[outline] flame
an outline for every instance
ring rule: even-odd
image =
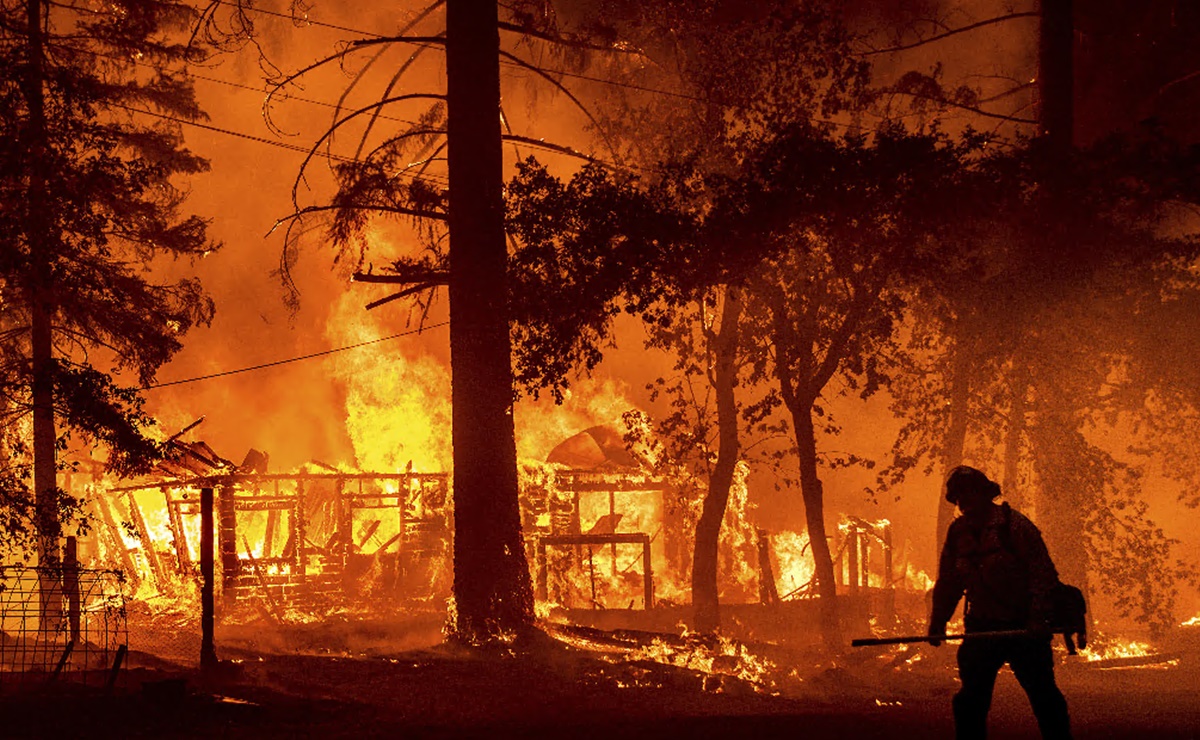
[[[785,531],[772,535],[771,540],[777,565],[776,572],[778,587],[782,596],[796,592],[812,581],[815,573],[815,564],[809,549],[810,542],[807,532],[799,533]]]
[[[1085,654],[1087,662],[1116,659],[1149,657],[1157,654],[1156,650],[1147,643],[1135,640],[1125,640],[1118,638],[1109,638],[1102,635],[1097,635],[1090,638]]]
[[[905,578],[907,584],[912,590],[921,591],[929,591],[935,586],[935,580],[928,575],[924,570],[910,568],[906,573]]]
[[[764,690],[768,677],[778,671],[778,666],[770,660],[754,654],[742,643],[720,635],[715,645],[709,646],[700,642],[688,642],[682,645],[669,643],[661,638],[654,638],[649,644],[631,651],[624,657],[626,661],[647,660],[715,675],[731,675],[754,686],[756,690]]]
[[[442,363],[422,350],[417,343],[383,342],[330,356],[326,361],[332,376],[344,383],[346,390],[346,427],[354,447],[357,467],[364,470],[397,471],[407,469],[429,472],[445,472],[451,469],[451,450],[450,375]],[[327,338],[336,345],[347,345],[382,338],[394,332],[372,314],[363,311],[360,298],[347,291],[335,304],[325,331]]]
[[[757,542],[754,528],[750,521],[755,505],[750,501],[747,483],[749,467],[744,461],[736,466],[720,536],[720,597],[727,602],[757,600],[758,593],[759,573],[757,566]]]
[[[619,380],[584,377],[574,381],[564,394],[563,402],[559,404],[544,396],[537,399],[523,398],[518,404],[514,418],[518,457],[527,460],[544,460],[553,448],[566,439],[585,429],[599,425],[606,425],[624,432],[623,415],[638,407],[629,397],[629,387]]]
[[[1180,624],[1180,627],[1193,627],[1200,626],[1200,615],[1196,615],[1185,621]]]

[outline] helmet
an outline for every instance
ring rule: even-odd
[[[955,505],[965,492],[977,491],[986,495],[992,500],[1000,495],[1001,491],[999,484],[989,479],[986,474],[975,468],[964,465],[960,465],[952,470],[946,482],[946,500]]]

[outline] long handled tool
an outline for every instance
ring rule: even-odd
[[[951,641],[969,639],[1031,637],[1038,635],[1032,630],[1000,630],[998,631],[986,631],[971,633],[932,636],[926,635],[879,638],[862,638],[852,640],[851,646],[856,647],[899,644],[926,643],[934,640],[943,641]]]

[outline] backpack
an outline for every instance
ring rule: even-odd
[[[1082,591],[1078,588],[1058,581],[1049,594],[1051,614],[1049,620],[1050,632],[1062,635],[1069,655],[1077,655],[1076,646],[1086,649],[1087,637],[1086,603]],[[1011,517],[1011,508],[1008,503],[1001,504],[1004,514],[1004,524],[998,533],[1003,547],[1019,561],[1022,561],[1012,544]]]

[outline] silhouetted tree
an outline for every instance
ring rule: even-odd
[[[650,66],[622,57],[604,57],[606,77],[632,84],[614,90],[596,116],[627,145],[624,153],[671,183],[681,203],[700,214],[710,207],[713,196],[707,184],[718,173],[736,177],[747,146],[767,133],[862,106],[866,98],[867,65],[850,53],[849,34],[829,3],[732,2],[709,0],[702,2],[603,3],[599,6],[597,23],[656,62]],[[739,375],[747,361],[740,296],[745,275],[761,253],[752,241],[713,242],[730,236],[707,230],[693,274],[676,271],[664,280],[675,284],[687,299],[665,304],[646,318],[651,344],[676,355],[678,378],[658,389],[669,394],[671,411],[659,422],[659,431],[689,466],[707,476],[696,533],[692,575],[692,596],[696,628],[707,632],[719,627],[718,542],[736,466],[742,461],[744,428],[764,423],[758,403],[745,403],[746,385],[739,386]],[[716,299],[721,304],[720,321],[703,307]],[[700,380],[706,381],[705,393],[694,393]],[[674,94],[645,94],[646,87]]]
[[[180,347],[181,338],[194,324],[210,320],[213,308],[195,280],[155,285],[145,270],[157,256],[199,256],[213,249],[201,218],[179,214],[184,196],[176,177],[204,171],[207,163],[184,148],[177,121],[202,119],[187,78],[176,66],[201,59],[199,50],[186,42],[200,15],[192,6],[170,2],[117,1],[99,8],[66,6],[32,0],[0,4],[0,123],[4,128],[0,153],[3,204],[0,208],[0,306],[4,310],[3,361],[13,395],[6,419],[8,433],[32,413],[32,426],[22,428],[8,451],[32,456],[33,517],[40,565],[57,564],[62,511],[74,505],[56,483],[56,451],[62,443],[57,424],[108,444],[111,467],[124,474],[143,468],[157,449],[143,434],[149,423],[135,391],[121,388],[92,364],[97,353],[144,384]],[[9,469],[7,500],[17,511],[28,499],[24,464]]]

